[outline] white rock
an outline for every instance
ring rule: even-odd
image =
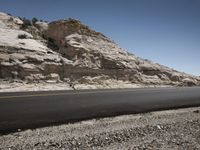
[[[20,39],[19,40],[18,35],[26,34],[28,37],[32,37],[32,35],[26,32],[21,30],[9,29],[0,28],[0,46],[8,47],[12,47],[15,48],[20,49],[20,48],[32,51],[37,51],[45,53],[47,52],[48,48],[40,42],[33,39]],[[20,44],[23,43],[25,44]]]
[[[48,27],[48,23],[39,21],[38,20],[35,24],[35,25],[39,30],[43,32],[47,31]]]

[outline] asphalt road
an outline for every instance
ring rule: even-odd
[[[154,88],[132,89],[101,90],[90,90],[68,91],[59,91],[37,92],[20,92],[4,93],[0,93],[0,133],[8,133],[14,131],[18,129],[27,129],[59,124],[78,121],[87,119],[120,115],[125,114],[129,114],[146,112],[153,111],[196,106],[200,106],[200,87],[191,87],[189,88]]]

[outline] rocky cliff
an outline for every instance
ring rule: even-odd
[[[28,82],[44,82],[50,80],[55,80],[58,82],[65,82],[74,88],[79,84],[98,85],[106,85],[112,87],[111,85],[115,83],[117,88],[124,83],[128,84],[155,85],[189,86],[200,85],[200,78],[184,73],[172,69],[152,62],[148,60],[140,58],[128,52],[121,48],[114,42],[102,34],[91,29],[80,22],[80,21],[72,19],[55,21],[50,23],[38,21],[33,23],[29,22],[25,19],[18,18],[4,13],[0,13],[0,78],[8,80],[18,79]]]

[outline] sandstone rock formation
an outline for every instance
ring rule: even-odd
[[[172,69],[138,57],[133,54],[131,54],[121,48],[114,42],[99,32],[94,31],[77,20],[72,19],[55,21],[50,23],[42,22],[37,22],[26,27],[24,21],[19,18],[4,13],[0,13],[0,78],[9,80],[14,79],[20,79],[29,82],[38,82],[52,79],[58,82],[64,81],[75,87],[78,84],[111,84],[118,81],[131,84],[154,85],[175,85],[179,86],[196,85],[200,85],[200,78],[184,73],[176,71]]]

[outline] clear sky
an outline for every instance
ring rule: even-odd
[[[72,17],[80,20],[85,24],[109,37],[119,44],[123,48],[136,55],[173,68],[182,71],[200,76],[200,0],[0,0],[0,11],[10,13],[16,16],[23,16],[30,19],[34,17],[49,21]]]

